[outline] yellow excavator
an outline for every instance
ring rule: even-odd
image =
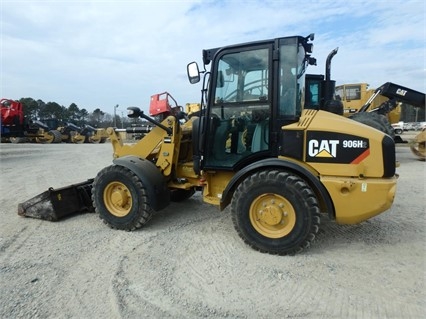
[[[168,206],[171,202],[186,200],[199,190],[204,201],[223,210],[228,207],[236,231],[244,242],[254,249],[266,253],[284,255],[297,253],[309,247],[319,230],[322,216],[341,224],[356,224],[378,215],[391,207],[395,196],[397,180],[394,141],[388,134],[342,116],[342,105],[340,101],[325,103],[321,109],[304,109],[306,69],[317,62],[312,56],[314,34],[306,36],[291,36],[202,50],[203,67],[194,62],[187,64],[188,79],[191,84],[202,82],[200,110],[190,115],[164,101],[157,108],[161,114],[151,113],[156,118],[146,115],[139,107],[128,107],[129,118],[141,118],[151,124],[139,128],[131,128],[131,132],[145,134],[136,144],[125,144],[113,128],[106,129],[113,148],[113,164],[100,171],[94,179],[59,189],[51,189],[18,205],[18,215],[56,221],[64,216],[87,210],[94,210],[106,225],[114,229],[132,231],[141,228],[153,217],[154,213]],[[333,82],[329,81],[330,90],[334,92]]]

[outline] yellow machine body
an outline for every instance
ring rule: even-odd
[[[390,208],[394,199],[396,188],[396,177],[383,178],[384,172],[381,158],[377,158],[372,154],[381,154],[383,133],[373,130],[369,133],[368,141],[369,147],[357,158],[350,163],[344,164],[314,162],[297,160],[284,156],[278,156],[277,159],[289,162],[294,162],[316,176],[326,188],[334,205],[334,217],[337,223],[344,224],[355,224],[368,219]],[[200,175],[194,173],[192,157],[192,145],[191,138],[193,118],[184,124],[179,124],[174,117],[170,116],[161,123],[172,128],[174,134],[170,135],[157,126],[136,144],[124,144],[119,135],[111,129],[108,130],[114,151],[112,155],[116,158],[132,155],[151,160],[161,171],[162,175],[168,178],[168,187],[172,189],[190,189],[194,187],[203,187],[203,201],[224,208],[221,202],[225,191],[236,172],[221,170],[212,170],[202,171]],[[322,147],[325,154],[315,156],[321,157],[325,156],[330,157],[337,156],[335,148],[336,142],[328,141],[313,143],[307,140],[309,131],[324,132],[332,133],[332,131],[351,136],[359,132],[360,137],[366,129],[365,125],[328,112],[311,110],[305,110],[299,122],[283,127],[284,130],[299,132],[303,137],[300,142],[304,145],[302,158],[307,159],[307,153],[313,152]],[[353,147],[361,146],[362,141],[357,139],[347,141]],[[175,176],[171,176],[173,167]],[[334,125],[330,130],[331,121]]]

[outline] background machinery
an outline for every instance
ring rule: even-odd
[[[374,90],[368,88],[367,84],[363,83],[357,84],[347,84],[336,87],[336,96],[341,99],[344,106],[345,113],[344,114],[356,120],[360,118],[371,119],[375,116],[381,120],[386,130],[390,130],[388,122],[393,126],[400,121],[401,109],[401,104],[404,103],[420,108],[425,108],[425,94],[409,88],[396,84],[390,82],[386,82],[378,88]],[[410,147],[413,153],[421,159],[426,159],[425,145],[426,141],[425,133],[421,132],[410,143]],[[390,135],[394,137],[396,143],[407,142],[402,140],[401,136],[403,129],[396,126],[391,130]],[[386,117],[387,121],[383,119]]]
[[[401,138],[402,129],[396,129],[392,126],[400,121],[401,111],[401,104],[404,103],[420,108],[425,108],[425,94],[403,86],[389,82],[385,83],[375,90],[368,88],[368,83],[347,84],[335,86],[335,81],[331,80],[330,73],[332,59],[338,50],[337,48],[331,52],[327,58],[325,75],[315,74],[306,74],[305,99],[305,109],[326,110],[349,118],[377,129],[389,135],[394,139],[395,143],[408,143]],[[410,147],[413,153],[421,159],[426,159],[425,147],[426,139],[425,133],[421,132],[410,143]]]
[[[24,116],[23,108],[21,103],[17,101],[9,99],[0,99],[0,111],[1,115],[0,119],[1,129],[1,136],[2,140],[10,137],[11,136],[24,136],[24,132],[28,125]]]
[[[19,143],[31,140],[42,143],[47,143],[58,142],[61,140],[59,132],[50,129],[46,124],[39,121],[31,121],[25,116],[22,103],[11,99],[0,99],[1,123],[1,135],[2,141],[9,141],[13,143]]]
[[[18,205],[18,215],[52,220],[86,209],[94,209],[109,227],[122,230],[135,230],[145,225],[155,213],[175,201],[184,200],[201,190],[203,200],[222,210],[229,206],[235,229],[244,242],[258,251],[281,255],[294,254],[310,246],[318,232],[322,216],[326,216],[340,224],[353,224],[361,222],[387,210],[392,204],[396,188],[395,145],[393,139],[386,134],[363,124],[325,110],[303,109],[305,98],[305,70],[317,62],[311,55],[313,34],[306,37],[298,36],[287,37],[203,50],[203,70],[194,62],[187,65],[189,83],[197,83],[203,78],[201,110],[189,117],[179,110],[166,106],[161,122],[146,115],[137,107],[128,107],[128,117],[141,118],[153,124],[148,131],[136,144],[125,144],[112,127],[107,130],[113,149],[113,164],[101,170],[93,180],[56,190],[52,189]],[[328,106],[342,104],[330,102]]]
[[[45,143],[61,143],[61,142],[82,144],[80,143],[104,143],[108,137],[106,133],[106,129],[101,128],[97,128],[87,125],[81,128],[72,123],[61,121],[55,118],[38,120],[29,120],[24,114],[23,106],[21,102],[9,99],[0,99],[1,123],[1,134],[2,142],[22,143],[26,142]]]
[[[80,130],[80,134],[84,136],[85,136],[85,143],[92,143],[94,144],[103,143],[107,140],[108,136],[106,132],[106,129],[102,128],[96,128],[90,125],[84,125],[84,127]]]

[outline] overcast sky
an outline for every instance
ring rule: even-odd
[[[329,52],[337,46],[340,52],[333,58],[331,74],[338,84],[366,82],[375,88],[388,81],[425,92],[426,7],[423,0],[329,1],[324,0],[310,1],[221,1],[145,1],[141,0],[107,1],[1,0],[1,31],[0,97],[15,99],[29,97],[47,102],[56,102],[66,107],[73,103],[92,112],[96,107],[113,115],[114,105],[119,104],[118,111],[125,111],[128,106],[138,106],[147,111],[151,95],[167,91],[182,105],[189,102],[200,102],[200,84],[190,85],[186,75],[186,65],[193,60],[201,63],[201,50],[232,44],[286,36],[315,34],[313,56],[318,60],[318,66],[309,68],[307,72],[324,74],[324,62]]]

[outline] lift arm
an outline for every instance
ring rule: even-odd
[[[391,102],[392,100],[395,108],[397,102],[407,103],[416,107],[425,107],[425,94],[409,88],[396,84],[390,82],[386,82],[386,83],[377,88],[374,93],[364,105],[360,108],[359,112],[365,112],[369,107],[374,99],[379,95],[386,96]],[[379,109],[383,106],[381,106],[377,109]]]

